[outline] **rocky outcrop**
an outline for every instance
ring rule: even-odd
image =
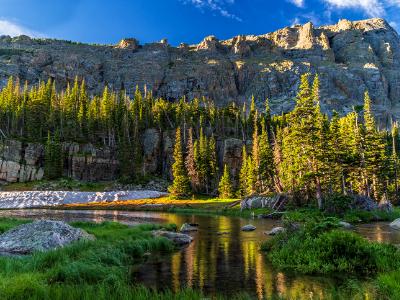
[[[128,38],[126,39],[122,39],[119,43],[119,44],[115,46],[115,48],[124,49],[132,50],[136,50],[138,49],[140,45],[138,40],[134,38]]]
[[[228,165],[232,176],[230,177],[235,178],[235,179],[239,177],[240,170],[242,162],[242,151],[243,143],[240,139],[229,138],[224,141],[223,149],[222,160],[223,165]]]
[[[103,181],[116,179],[118,174],[118,161],[116,157],[115,149],[94,147],[92,144],[63,143],[64,169],[64,175],[78,180],[87,181]],[[24,182],[44,179],[44,145],[37,143],[25,143],[17,140],[8,139],[0,141],[0,180],[8,182]]]
[[[0,143],[0,180],[11,182],[23,182],[43,179],[44,174],[43,163],[44,148],[42,144],[27,143],[25,144],[16,140],[5,140]]]
[[[63,247],[75,241],[88,240],[93,240],[94,236],[81,229],[75,228],[63,222],[59,221],[41,220],[26,224],[21,225],[0,235],[0,254],[5,255],[24,255],[39,251],[46,251]]]
[[[144,154],[143,161],[144,166],[143,167],[145,173],[155,173],[159,166],[159,160],[161,153],[161,142],[162,138],[160,132],[154,128],[150,128],[145,130],[143,140],[143,150]]]
[[[370,19],[356,22],[342,20],[336,25],[316,27],[311,23],[284,28],[275,32],[258,36],[238,36],[228,40],[219,40],[213,36],[207,37],[197,45],[169,46],[166,40],[141,46],[136,39],[124,39],[116,46],[85,45],[56,40],[34,39],[24,36],[13,38],[6,36],[0,37],[0,85],[4,85],[10,75],[32,83],[54,77],[60,89],[77,76],[84,78],[88,88],[93,93],[100,93],[104,85],[117,89],[124,85],[128,94],[133,94],[136,86],[145,87],[155,95],[175,100],[184,95],[189,99],[202,96],[213,98],[221,105],[233,100],[239,102],[248,101],[253,94],[261,109],[267,96],[270,100],[272,112],[278,114],[292,108],[294,104],[293,98],[299,85],[299,75],[304,72],[319,73],[321,85],[321,108],[326,111],[334,110],[344,113],[351,111],[353,106],[362,104],[364,90],[369,90],[373,99],[375,112],[381,123],[386,124],[387,120],[400,118],[400,39],[397,33],[384,19]]]

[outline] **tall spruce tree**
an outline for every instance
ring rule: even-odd
[[[182,198],[186,197],[190,195],[190,182],[185,168],[183,155],[182,152],[181,131],[179,126],[176,131],[176,135],[175,142],[173,158],[174,156],[174,162],[172,167],[173,179],[173,184],[169,187],[169,191],[171,195],[177,198]]]
[[[218,191],[219,193],[219,197],[223,199],[229,199],[233,197],[232,186],[229,170],[227,165],[225,163],[224,167],[224,171],[219,183]]]
[[[63,169],[62,148],[60,142],[58,132],[52,137],[49,131],[48,133],[47,141],[45,147],[45,165],[44,163],[45,170],[45,177],[50,180],[56,179],[62,176]]]

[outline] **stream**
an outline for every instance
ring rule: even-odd
[[[161,290],[170,289],[174,291],[187,287],[201,290],[207,295],[232,295],[243,292],[247,293],[256,299],[262,299],[280,296],[291,299],[324,299],[328,290],[346,283],[340,278],[320,277],[299,275],[282,272],[275,269],[268,263],[264,254],[259,251],[260,244],[269,238],[263,233],[280,224],[277,220],[257,219],[249,220],[236,217],[191,215],[176,214],[172,213],[87,210],[58,210],[36,209],[25,209],[21,210],[0,210],[0,217],[19,217],[37,219],[41,218],[68,221],[89,221],[100,222],[108,220],[134,225],[145,222],[154,223],[175,223],[179,226],[184,223],[195,223],[199,225],[199,231],[192,233],[194,240],[189,246],[177,252],[167,255],[153,257],[133,271],[133,281]],[[370,224],[363,224],[356,227],[355,231],[373,241],[400,244],[400,232],[390,228],[388,223],[379,222]],[[252,224],[258,228],[252,232],[242,232],[241,227],[247,224]]]

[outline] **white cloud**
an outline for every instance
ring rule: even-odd
[[[296,6],[301,8],[304,7],[305,1],[306,0],[288,0],[288,1]]]
[[[200,9],[208,9],[215,12],[218,12],[221,16],[233,19],[237,21],[242,22],[242,19],[234,14],[228,11],[229,10],[225,7],[228,5],[233,5],[235,2],[235,0],[182,0],[180,1],[186,4],[191,4]]]
[[[42,35],[38,33],[22,26],[14,22],[4,19],[0,19],[0,35],[8,35],[12,36],[27,35],[31,37],[39,37]]]
[[[374,17],[381,17],[385,16],[386,12],[385,11],[385,6],[383,2],[378,0],[322,0],[325,2],[334,7],[341,9],[348,9],[346,8],[355,9],[360,9],[369,16]],[[391,1],[399,1],[397,0],[388,0]]]

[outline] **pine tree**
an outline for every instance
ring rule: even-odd
[[[261,164],[259,140],[258,129],[258,115],[256,111],[254,114],[253,134],[252,145],[252,161],[251,168],[252,166],[251,172],[255,174],[253,174],[254,180],[254,190],[257,191],[261,191],[262,185],[260,173],[260,164]],[[253,190],[253,187],[250,189]]]
[[[188,139],[187,143],[186,152],[185,166],[187,170],[188,176],[191,183],[191,187],[194,192],[198,191],[199,180],[196,168],[195,157],[195,148],[196,148],[197,148],[197,144],[196,143],[196,147],[195,146],[193,142],[193,128],[189,128]]]
[[[301,76],[301,82],[296,100],[296,105],[294,109],[288,116],[288,125],[283,132],[282,147],[282,165],[284,172],[289,174],[283,177],[286,181],[286,185],[296,189],[304,189],[304,193],[310,196],[313,191],[319,207],[322,208],[321,165],[322,167],[321,155],[322,151],[321,146],[323,143],[321,140],[322,133],[321,120],[323,117],[320,112],[318,94],[319,82],[317,77],[315,77],[312,89],[309,84],[309,74],[305,74]]]
[[[372,189],[372,193],[374,198],[379,202],[379,195],[383,192],[382,190],[385,179],[383,177],[385,173],[384,167],[384,163],[386,159],[385,150],[385,144],[383,139],[378,132],[371,108],[371,100],[368,92],[365,92],[364,103],[364,150],[365,172],[365,184],[368,196],[370,196],[370,189]]]
[[[255,164],[251,156],[248,156],[247,158],[246,167],[247,168],[246,181],[247,186],[246,187],[246,195],[252,195],[257,192],[256,186],[257,180],[257,178],[255,170]]]
[[[208,142],[207,156],[208,164],[208,182],[207,195],[209,192],[214,193],[214,190],[216,190],[218,182],[218,167],[216,153],[216,145],[215,138],[211,137]]]
[[[260,158],[259,171],[258,171],[261,190],[262,192],[266,192],[268,190],[272,190],[274,185],[274,174],[275,168],[273,158],[273,154],[269,140],[267,131],[267,127],[265,124],[265,119],[263,119],[261,123],[261,129],[262,127],[261,134],[259,140],[259,154]]]
[[[169,191],[171,195],[177,198],[181,198],[189,196],[190,192],[190,182],[185,168],[183,154],[182,154],[181,131],[179,126],[176,131],[176,135],[173,158],[174,156],[174,162],[172,167],[173,179],[173,184],[169,187]]]
[[[229,199],[233,197],[231,180],[230,177],[228,166],[225,163],[224,167],[224,171],[223,174],[219,183],[219,187],[218,189],[219,193],[219,197],[223,199]]]
[[[248,159],[247,158],[247,153],[246,148],[247,147],[243,146],[242,151],[242,160],[239,178],[239,191],[238,191],[240,196],[246,196],[247,194],[248,186],[247,181],[248,167],[247,163]]]
[[[62,156],[62,148],[60,143],[58,133],[55,134],[54,138],[52,138],[49,131],[45,147],[45,177],[50,180],[58,178],[62,176],[63,169]]]

